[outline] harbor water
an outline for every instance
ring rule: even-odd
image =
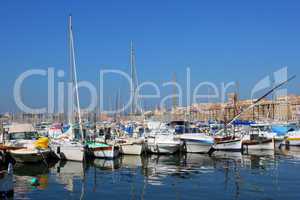
[[[142,156],[124,156],[114,160],[95,159],[83,164],[75,162],[60,162],[51,164],[47,167],[44,163],[31,165],[27,164],[16,164],[14,168],[14,199],[113,199],[192,199],[296,199],[300,199],[300,149],[289,149],[274,153],[273,151],[263,151],[249,152],[243,155],[238,152],[215,152],[212,156],[196,154],[165,156],[152,155]]]

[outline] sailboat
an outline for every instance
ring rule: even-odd
[[[124,138],[118,138],[118,142],[120,146],[120,150],[122,154],[127,155],[141,155],[144,151],[145,147],[144,143],[144,139],[142,138],[122,137]]]
[[[89,155],[90,155],[96,158],[113,159],[119,156],[120,151],[119,146],[114,144],[110,144],[99,142],[93,141],[89,141],[88,143],[87,141],[87,146]]]
[[[144,129],[141,125],[134,123],[130,123],[124,126],[124,128],[120,128],[120,133],[118,137],[115,140],[120,147],[120,153],[126,155],[141,155],[144,151],[146,146],[145,145],[145,140],[143,136]]]
[[[124,131],[123,137],[121,137],[116,140],[120,146],[121,153],[127,155],[140,155],[144,152],[145,148],[145,144],[144,139],[141,135],[139,129],[144,127],[140,126],[136,123],[129,123],[126,128],[129,131]],[[132,40],[131,42],[130,49],[130,61],[131,83],[131,95],[133,100],[131,106],[131,115],[136,115],[134,114],[139,113],[143,114],[143,112],[141,108],[141,103],[139,100],[136,92],[138,84],[135,56],[135,51]]]
[[[87,137],[89,138],[88,141],[85,142],[87,149],[87,155],[92,157],[97,158],[113,159],[119,156],[120,150],[119,145],[116,145],[114,140],[110,141],[106,136],[100,136],[100,134],[95,131],[94,130],[93,137]],[[111,128],[107,128],[106,131],[107,131],[106,134],[109,135],[111,134]]]
[[[272,150],[276,149],[276,141],[279,141],[277,142],[277,146],[278,148],[283,140],[283,137],[280,141],[278,137],[277,138],[275,142],[275,138],[276,134],[271,132],[270,124],[253,124],[249,126],[251,127],[251,129],[248,134],[243,137],[243,148],[246,150]]]
[[[72,28],[72,17],[70,14],[69,19],[69,24],[68,28],[69,32],[69,39],[70,61],[70,69],[71,73],[70,77],[70,83],[72,87],[72,92],[75,88],[77,110],[78,116],[79,130],[81,134],[81,140],[75,140],[75,134],[73,124],[74,117],[73,116],[73,108],[71,112],[72,113],[69,117],[69,128],[64,132],[60,135],[58,135],[54,138],[52,138],[51,143],[51,147],[55,152],[55,153],[60,159],[67,160],[83,162],[84,158],[85,150],[83,142],[83,131],[81,119],[80,108],[78,89],[77,79],[76,64],[75,59],[74,42]]]
[[[219,136],[215,137],[215,145],[212,147],[216,150],[242,150],[242,138],[238,137],[237,138],[234,134],[232,135],[228,134],[224,129],[222,129],[215,134]],[[279,88],[290,81],[296,77],[297,76],[292,76],[292,77],[273,87],[272,89],[262,96],[255,101],[249,106],[245,109],[241,111],[228,122],[230,123],[225,124],[225,128],[229,125],[230,125],[239,118],[242,114],[243,113],[248,111],[259,104],[261,100],[262,100]],[[253,145],[260,145],[260,143],[254,143]],[[273,142],[271,144],[275,142],[273,140]],[[246,143],[244,143],[244,144],[248,144]],[[248,143],[249,144],[251,144],[252,143]],[[253,149],[252,145],[251,145]]]
[[[242,140],[241,138],[229,135],[227,136],[217,136],[214,138],[215,142],[214,146],[213,144],[213,148],[214,150],[231,151],[241,151],[242,149]]]

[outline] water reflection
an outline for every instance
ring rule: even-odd
[[[241,162],[242,158],[242,153],[240,152],[232,152],[220,151],[216,151],[212,153],[211,157],[216,161],[220,161],[227,160],[232,161]]]
[[[271,150],[263,150],[265,151],[257,150],[252,150],[243,156],[243,158],[244,166],[254,170],[255,169],[261,169],[261,172],[268,170],[273,170],[275,169],[277,165],[276,158],[276,152],[275,152]]]
[[[54,175],[56,181],[60,184],[64,185],[64,187],[67,191],[72,192],[74,192],[74,182],[77,180],[82,181],[84,177],[84,164],[79,162],[66,161],[57,162],[55,166],[51,168],[51,172],[53,176]]]
[[[163,185],[162,180],[169,175],[172,175],[177,173],[179,169],[178,169],[180,165],[180,157],[177,155],[151,155],[147,157],[146,157],[143,168],[143,175],[147,178],[147,182],[148,184],[157,185]]]
[[[28,199],[27,194],[35,190],[43,190],[47,189],[48,185],[49,173],[49,167],[53,167],[51,166],[53,165],[47,166],[43,163],[37,164],[23,164],[17,163],[14,167],[14,188],[15,198],[18,199]],[[32,185],[32,181],[34,180],[38,181],[39,184]]]
[[[112,160],[102,159],[97,159],[99,158],[92,160],[92,166],[93,166],[97,168],[102,170],[115,171],[115,170],[120,168],[121,166],[120,158],[117,158]]]
[[[294,184],[299,185],[300,179],[298,171],[300,164],[300,148],[295,149],[283,149],[279,152],[267,151],[249,151],[244,154],[237,152],[214,152],[211,156],[198,154],[189,154],[166,156],[153,155],[143,156],[124,156],[114,160],[96,159],[90,161],[86,163],[70,162],[59,162],[53,165],[47,166],[42,163],[38,165],[21,165],[17,164],[15,167],[15,196],[19,199],[41,198],[45,195],[51,195],[51,199],[60,198],[55,192],[60,191],[65,198],[83,198],[87,199],[98,198],[100,194],[103,198],[120,199],[150,199],[154,198],[159,199],[169,199],[173,198],[182,199],[192,199],[197,197],[207,199],[236,199],[253,198],[278,199],[283,196],[282,190],[289,194],[292,198],[297,194],[298,188]],[[32,187],[31,180],[36,177],[39,183],[37,187]],[[288,184],[294,189],[292,191],[281,186]],[[182,195],[188,192],[189,196]],[[293,183],[292,187],[289,182]]]
[[[144,156],[130,155],[126,156],[123,156],[121,159],[121,164],[123,168],[128,168],[133,169],[140,168],[145,165],[146,165],[145,160],[146,160]]]
[[[281,151],[282,155],[287,156],[289,158],[297,160],[300,160],[300,147],[294,146],[290,146],[289,148],[283,147],[282,146]]]

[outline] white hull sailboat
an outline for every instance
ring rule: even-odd
[[[145,148],[145,146],[144,139],[140,138],[141,139],[131,138],[121,138],[117,140],[118,145],[119,143],[120,149],[120,153],[124,155],[140,155],[144,152]]]
[[[55,138],[51,138],[50,146],[54,153],[57,158],[61,160],[65,160],[82,162],[84,160],[85,154],[85,148],[82,142],[78,141],[74,139],[74,132],[72,125],[70,125],[69,129],[64,133],[63,133]]]
[[[69,42],[70,48],[69,46],[70,54],[70,72],[71,70],[70,79],[70,85],[72,86],[72,90],[75,91],[77,111],[78,116],[79,130],[81,134],[81,141],[75,140],[75,135],[73,127],[74,114],[72,108],[72,116],[69,116],[69,128],[66,132],[55,136],[57,137],[53,138],[52,137],[51,146],[58,158],[65,160],[76,161],[82,162],[84,160],[85,150],[83,143],[83,133],[81,120],[80,107],[78,90],[77,79],[76,65],[75,58],[74,45],[72,27],[72,18],[73,17],[69,16]]]
[[[120,146],[121,154],[128,155],[141,155],[143,153],[144,149],[144,145],[142,144],[123,144],[121,145]]]
[[[246,135],[248,136],[244,136],[242,142],[244,151],[245,150],[274,150],[275,148],[275,139],[273,138],[269,138],[261,137],[257,135]]]
[[[251,129],[247,135],[243,136],[243,148],[246,150],[274,150],[280,148],[280,146],[283,140],[284,140],[284,136],[278,136],[276,133],[272,132],[271,125],[272,124],[260,123],[259,124],[255,124],[251,125]]]
[[[219,130],[216,135],[221,135],[221,136],[217,137],[215,137],[215,144],[213,147],[214,149],[219,150],[242,150],[242,140],[241,138],[237,138],[233,135],[234,136],[225,136],[227,135],[226,133],[224,137],[224,129]],[[277,89],[279,88],[290,81],[296,77],[294,76],[293,76],[279,84],[274,87],[269,91],[265,94],[253,102],[253,104],[252,104],[245,109],[244,109],[235,116],[228,122],[230,123],[225,124],[225,128],[239,118],[242,114],[243,113],[248,111],[256,106],[262,100]],[[223,133],[223,137],[222,135],[222,131]]]
[[[85,149],[83,145],[79,142],[74,141],[70,141],[56,140],[57,141],[52,141],[51,147],[54,152],[59,159],[64,160],[74,161],[81,162],[84,160],[85,153]]]

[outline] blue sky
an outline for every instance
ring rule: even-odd
[[[118,1],[114,0],[106,1],[99,0],[91,1],[64,1],[60,0],[42,1],[19,1],[12,0],[0,2],[0,67],[2,71],[0,77],[0,111],[14,111],[16,106],[13,97],[13,88],[14,82],[19,75],[26,70],[34,68],[43,69],[51,67],[68,71],[67,26],[67,18],[70,12],[73,16],[73,22],[78,71],[80,80],[88,80],[96,83],[98,71],[102,69],[119,69],[129,71],[129,51],[130,39],[135,42],[138,76],[140,81],[153,81],[159,84],[172,78],[172,73],[176,73],[178,82],[184,84],[186,67],[190,66],[192,73],[192,86],[202,81],[211,81],[217,84],[222,82],[239,81],[241,97],[246,98],[250,97],[250,91],[257,81],[286,65],[290,75],[300,73],[300,1],[263,1],[259,0],[247,1],[233,0],[221,1],[211,0],[207,1],[195,0],[154,0],[150,1],[136,0]],[[26,103],[35,106],[45,105],[47,98],[45,78],[36,77],[27,81],[24,85],[23,95]],[[111,78],[106,85],[105,98],[116,95],[117,89],[121,88],[123,98],[127,98],[128,90],[123,81],[116,78]],[[298,76],[289,86],[289,92],[294,93],[299,93],[300,80]],[[83,104],[89,101],[86,92],[81,91]],[[172,89],[165,89],[163,94],[168,94]]]

